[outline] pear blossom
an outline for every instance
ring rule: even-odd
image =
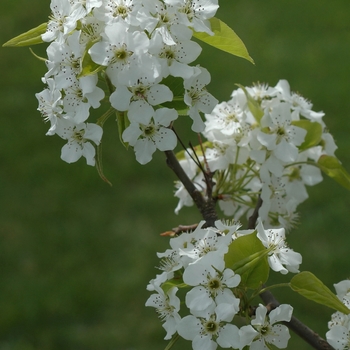
[[[99,145],[102,135],[102,128],[98,125],[91,123],[84,123],[76,124],[68,120],[64,119],[57,123],[56,133],[63,139],[67,140],[67,144],[63,146],[61,153],[61,159],[69,163],[75,162],[83,156],[85,157],[88,165],[95,166],[95,153],[96,153],[94,145]]]
[[[297,273],[300,265],[302,261],[302,258],[300,254],[294,251],[286,245],[285,238],[285,228],[275,229],[271,229],[265,230],[261,221],[259,220],[256,228],[257,230],[257,236],[261,241],[266,248],[271,249],[271,252],[269,253],[268,260],[270,266],[272,270],[286,274],[289,272]]]
[[[54,79],[46,79],[46,82],[48,87],[41,92],[35,95],[38,100],[39,104],[38,109],[40,111],[45,122],[50,122],[50,128],[47,133],[47,135],[54,135],[56,129],[57,119],[63,117],[63,106],[62,95],[60,91],[56,88]]]
[[[176,295],[178,288],[176,287],[171,288],[166,294],[159,286],[155,285],[155,289],[159,294],[152,294],[146,302],[146,306],[155,307],[160,319],[164,322],[162,326],[167,332],[167,333],[164,339],[171,339],[172,335],[176,332],[178,323],[180,322],[181,318],[179,314],[180,306],[180,299]]]
[[[240,276],[235,274],[231,269],[225,269],[225,264],[223,259],[216,253],[212,253],[193,263],[188,265],[184,272],[183,277],[184,283],[195,287],[189,291],[186,296],[186,304],[191,311],[197,312],[209,309],[223,303],[229,304],[233,306],[236,312],[238,312],[240,300],[236,298],[230,288],[237,287],[241,281]]]
[[[184,79],[184,87],[186,91],[184,97],[184,102],[190,107],[188,111],[189,115],[193,120],[192,130],[196,132],[200,132],[204,130],[205,126],[199,112],[211,113],[218,101],[206,90],[206,86],[210,81],[210,75],[208,71],[204,68],[197,68],[196,75],[188,79]]]
[[[97,86],[97,75],[88,75],[90,76],[83,77],[78,80],[65,90],[65,95],[63,99],[63,103],[65,112],[69,115],[69,118],[74,120],[74,122],[78,124],[84,122],[89,116],[89,111],[90,107],[96,108],[100,107],[100,102],[104,96],[104,91]]]
[[[220,304],[212,311],[200,316],[189,315],[182,318],[177,327],[177,331],[181,337],[187,340],[191,340],[193,350],[215,350],[218,345],[224,348],[240,348],[240,340],[238,327],[230,323],[232,320],[236,312],[234,306],[230,304]]]
[[[176,119],[178,115],[175,109],[161,108],[155,111],[151,114],[142,116],[142,118],[136,113],[130,115],[130,110],[129,113],[130,125],[124,131],[122,135],[124,141],[127,142],[134,147],[136,158],[140,164],[147,164],[152,158],[153,154],[157,148],[162,151],[171,150],[175,148],[177,141],[175,133],[170,129],[168,127],[172,121]]]
[[[199,44],[190,40],[183,40],[185,39],[175,41],[170,45],[163,42],[163,39],[160,34],[155,34],[152,38],[150,44],[149,52],[156,56],[161,65],[163,78],[166,78],[170,74],[175,77],[181,77],[186,80],[195,74],[195,68],[188,65],[198,57],[201,52],[201,48]]]
[[[192,26],[195,31],[209,33],[207,34],[211,35],[215,34],[211,30],[209,20],[210,18],[214,17],[217,10],[219,6],[218,4],[218,0],[188,0],[184,1],[180,0],[165,0],[165,3],[177,6],[179,14],[179,21],[187,26]]]
[[[258,139],[268,150],[272,150],[275,156],[282,161],[291,162],[295,161],[298,154],[298,150],[297,146],[301,145],[306,135],[306,130],[291,124],[292,118],[289,104],[285,103],[278,103],[272,110],[270,113],[264,115],[262,122],[262,126],[268,128],[268,132],[260,131],[258,135]]]
[[[42,36],[43,41],[50,42],[56,39],[60,39],[64,36],[67,36],[71,31],[75,29],[78,20],[79,20],[84,16],[83,11],[77,10],[73,11],[69,0],[51,0],[50,9],[51,7],[52,14],[48,23],[46,32]]]
[[[280,322],[289,322],[291,318],[293,310],[293,307],[287,304],[282,304],[270,312],[267,317],[267,308],[263,305],[259,303],[259,307],[255,311],[256,317],[251,321],[251,325],[241,327],[239,331],[241,342],[241,348],[249,344],[251,350],[268,350],[269,346],[266,344],[271,344],[281,349],[287,347],[290,336],[288,328],[284,325],[275,323]]]

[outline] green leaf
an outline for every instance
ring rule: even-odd
[[[256,230],[253,233],[242,236],[234,240],[229,247],[229,251],[224,258],[227,267],[232,269],[236,273],[241,275],[241,283],[248,288],[255,289],[259,287],[267,281],[270,268],[267,259],[268,251],[256,235]]]
[[[210,19],[211,29],[215,34],[212,36],[204,32],[196,32],[195,30],[193,36],[198,39],[216,48],[229,53],[236,56],[246,59],[254,64],[253,60],[250,56],[243,42],[233,30],[227,25],[225,23],[214,17],[215,18]]]
[[[30,46],[43,43],[44,42],[41,37],[41,35],[45,33],[47,27],[47,23],[43,23],[37,27],[32,29],[13,38],[2,45],[4,47],[17,47]]]
[[[184,92],[185,92],[183,84],[183,79],[178,77],[174,77],[170,75],[169,76],[161,81],[161,84],[164,84],[169,87],[171,91],[172,91],[174,96],[182,96],[182,100],[183,100]]]
[[[92,60],[90,55],[89,55],[87,50],[85,50],[82,61],[82,70],[78,76],[78,78],[84,77],[90,75],[95,74],[104,69],[105,67],[100,65],[96,63]]]
[[[315,146],[319,144],[321,142],[322,138],[322,128],[321,124],[307,120],[303,119],[303,120],[292,121],[292,125],[305,129],[307,132],[304,142],[299,146],[299,150],[302,151]]]
[[[291,289],[300,294],[306,298],[323,305],[346,314],[350,314],[350,310],[339,300],[337,296],[333,293],[314,275],[311,272],[305,271],[300,273],[293,277],[290,283]]]
[[[168,293],[169,290],[175,287],[180,288],[186,288],[189,286],[183,282],[182,279],[175,279],[175,278],[171,280],[168,280],[161,285],[161,287],[164,292],[164,293]]]
[[[264,114],[264,112],[259,103],[259,102],[254,99],[248,92],[245,87],[239,84],[235,84],[243,90],[246,96],[249,110],[250,110],[257,122],[260,123],[260,121]]]
[[[173,108],[178,112],[179,116],[187,116],[188,114],[188,106],[185,104],[184,99],[184,94],[185,92],[183,84],[183,79],[178,77],[174,77],[169,75],[169,76],[161,81],[162,84],[164,84],[169,87],[172,92],[174,97],[172,101],[168,102],[162,103],[161,107]]]
[[[103,170],[102,155],[102,143],[101,143],[97,146],[96,159],[96,168],[101,179],[111,186],[112,186],[112,184],[107,178],[104,174]]]
[[[341,185],[347,189],[350,190],[350,175],[342,166],[339,160],[335,157],[326,155],[322,155],[319,159],[317,163],[322,171],[327,175],[332,178],[336,181]]]
[[[129,145],[128,143],[123,141],[122,135],[124,131],[130,124],[130,122],[125,112],[116,111],[117,120],[118,130],[119,137],[120,141],[125,148],[128,149]]]

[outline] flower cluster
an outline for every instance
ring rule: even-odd
[[[326,334],[326,338],[329,343],[334,349],[339,350],[349,349],[350,345],[350,315],[347,315],[338,311],[332,315],[331,319],[328,323],[329,330]],[[334,285],[338,298],[342,301],[344,305],[350,309],[350,280],[344,280]]]
[[[298,216],[295,210],[299,204],[309,197],[305,185],[312,186],[323,180],[317,163],[322,155],[334,156],[336,146],[332,137],[328,132],[322,119],[325,113],[313,111],[311,103],[298,94],[291,92],[287,81],[281,79],[275,87],[261,84],[246,88],[242,87],[234,91],[229,101],[218,104],[211,114],[206,115],[206,126],[203,134],[209,140],[202,145],[205,152],[193,158],[193,150],[189,150],[185,155],[180,157],[180,163],[201,192],[205,195],[206,187],[203,174],[196,165],[194,159],[205,160],[211,172],[215,172],[213,179],[215,184],[213,192],[224,214],[238,220],[244,215],[250,217],[260,196],[263,201],[258,213],[266,226],[273,227],[282,226],[289,229],[296,223]],[[178,183],[175,195],[180,199],[175,212],[194,203],[182,185]]]
[[[195,230],[170,239],[171,248],[157,255],[161,260],[160,268],[163,272],[150,281],[147,289],[155,293],[151,295],[145,305],[156,308],[166,333],[165,339],[170,339],[176,333],[185,339],[192,341],[193,350],[206,349],[216,349],[218,345],[224,348],[241,349],[247,345],[254,349],[266,349],[266,343],[274,344],[281,348],[286,347],[289,337],[288,329],[284,326],[276,323],[290,320],[293,308],[289,305],[282,305],[272,311],[267,316],[267,308],[261,304],[253,314],[247,310],[252,310],[251,306],[246,304],[247,297],[246,293],[247,287],[239,274],[227,267],[225,256],[236,253],[229,250],[232,243],[247,235],[255,235],[263,245],[261,256],[268,252],[268,261],[272,270],[284,273],[288,271],[297,272],[301,261],[301,255],[286,247],[284,230],[265,230],[260,221],[256,230],[239,230],[240,224],[225,224],[220,221],[215,222],[216,227],[203,228],[204,221],[199,224]],[[234,319],[241,317],[243,321],[250,320],[250,324],[239,328],[233,323]]]
[[[164,83],[164,79],[170,76],[183,79],[183,100],[193,121],[193,130],[199,132],[205,128],[199,112],[210,113],[218,101],[205,90],[211,76],[205,68],[189,65],[200,55],[201,47],[191,39],[194,30],[212,34],[209,19],[214,16],[218,7],[218,0],[84,0],[51,0],[52,14],[47,25],[47,30],[42,36],[43,41],[48,42],[46,66],[48,70],[42,80],[48,86],[40,93],[36,94],[39,104],[38,108],[45,121],[51,122],[47,135],[56,134],[67,141],[67,145],[62,148],[61,158],[69,163],[77,161],[83,155],[89,165],[95,165],[95,147],[101,142],[102,130],[101,123],[87,123],[91,108],[97,109],[107,94],[98,84],[100,76],[104,78],[108,90],[109,102],[113,109],[119,112],[119,125],[123,125],[120,131],[123,141],[134,147],[136,158],[142,164],[149,162],[155,150],[173,150],[177,143],[175,133],[169,128],[178,115],[175,109],[162,106],[166,102],[173,101],[174,95],[171,89]]]

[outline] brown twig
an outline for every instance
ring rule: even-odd
[[[335,350],[328,342],[321,337],[315,332],[300,321],[296,317],[292,316],[291,320],[288,322],[283,322],[287,327],[309,344],[315,349],[322,350]],[[270,291],[265,291],[259,295],[264,303],[270,305],[274,308],[278,307],[280,304]]]
[[[195,230],[197,228],[198,224],[196,223],[197,224],[187,225],[179,225],[178,227],[174,228],[170,231],[166,231],[166,232],[159,234],[162,236],[168,236],[172,237],[177,236],[183,233],[184,232],[191,232]]]
[[[213,198],[209,198],[205,199],[202,195],[197,189],[191,180],[187,175],[179,163],[173,151],[165,151],[166,158],[167,164],[184,186],[193,200],[195,204],[199,210],[203,218],[206,222],[206,226],[215,226],[215,221],[219,219],[215,210],[215,201]]]

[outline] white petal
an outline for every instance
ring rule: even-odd
[[[287,347],[290,336],[288,328],[285,325],[279,324],[272,326],[272,334],[267,334],[265,338],[265,342],[272,344],[281,349]]]
[[[247,345],[251,344],[251,343],[258,334],[259,336],[259,333],[250,325],[245,326],[241,327],[239,331],[240,339],[241,346],[240,347],[241,349]]]
[[[275,324],[273,323],[284,321],[289,322],[292,316],[293,308],[291,305],[286,304],[282,304],[270,312],[269,317],[270,320],[270,324]]]
[[[68,143],[62,147],[61,154],[61,159],[67,162],[67,163],[71,163],[75,162],[79,159],[80,159],[83,154],[83,152],[82,148],[79,144],[75,143]]]
[[[157,148],[161,151],[173,150],[176,146],[177,142],[177,139],[175,133],[170,129],[165,128],[161,127],[158,132],[154,139]]]
[[[116,89],[110,96],[110,100],[111,104],[116,110],[120,111],[124,111],[128,110],[130,104],[130,100],[132,96],[132,94],[128,89],[127,87],[123,85],[119,85]]]
[[[158,105],[165,102],[170,101],[172,101],[173,98],[173,94],[169,87],[165,85],[161,84],[156,84],[149,89],[147,96],[147,101],[152,105]]]
[[[214,342],[209,335],[199,335],[197,336],[196,336],[192,343],[193,350],[216,350],[217,348],[217,343]]]
[[[138,139],[134,147],[134,149],[137,161],[141,164],[145,164],[152,160],[152,156],[156,149],[156,147],[153,142],[146,139]]]
[[[181,319],[181,320],[177,326],[177,330],[180,336],[187,340],[193,340],[199,333],[202,328],[200,320],[195,317],[191,315],[190,315]]]
[[[187,307],[191,310],[197,311],[201,311],[205,310],[213,305],[214,305],[214,301],[210,296],[209,292],[204,287],[198,286],[199,287],[195,287],[186,294],[186,299],[185,297]]]
[[[215,312],[217,316],[217,321],[222,321],[231,322],[233,318],[233,317],[236,313],[236,311],[233,305],[220,303],[215,309]]]
[[[235,349],[239,349],[240,347],[240,339],[239,330],[235,325],[229,324],[227,324],[221,328],[219,333],[219,337],[217,338],[217,342],[221,347],[225,348],[229,348],[231,347]]]

